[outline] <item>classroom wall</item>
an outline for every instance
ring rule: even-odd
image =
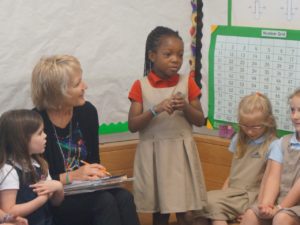
[[[294,130],[289,118],[289,110],[287,102],[288,96],[299,86],[300,60],[299,36],[300,30],[299,20],[300,16],[300,0],[212,0],[203,2],[203,21],[202,56],[201,60],[202,66],[203,91],[204,95],[202,100],[204,107],[209,106],[205,110],[208,115],[210,123],[216,128],[221,124],[225,123],[236,124],[238,102],[244,96],[256,92],[264,93],[271,101],[277,125],[279,136]]]
[[[32,107],[30,96],[30,77],[34,65],[41,56],[57,54],[71,54],[79,58],[82,64],[83,72],[83,77],[89,87],[85,96],[96,105],[99,113],[100,123],[123,122],[127,120],[127,114],[129,107],[127,95],[132,83],[143,76],[143,72],[146,36],[157,25],[167,26],[179,31],[185,43],[184,63],[180,72],[185,74],[189,72],[188,60],[191,54],[190,48],[191,38],[189,32],[191,24],[191,15],[192,9],[190,1],[182,0],[149,0],[145,1],[135,0],[107,0],[63,0],[44,1],[36,0],[1,0],[0,5],[1,10],[0,15],[0,72],[2,79],[0,83],[0,113],[12,108]]]
[[[203,88],[202,90],[203,96],[202,94],[201,102],[206,116],[208,113],[208,64],[209,66],[208,59],[208,55],[210,43],[211,26],[216,24],[221,25],[227,25],[227,19],[228,11],[227,7],[228,3],[228,0],[211,0],[207,1],[203,1],[203,30],[202,28],[203,36],[201,40],[202,44],[201,54],[202,54],[201,62],[202,66],[201,72]]]

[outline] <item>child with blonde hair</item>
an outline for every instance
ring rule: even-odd
[[[299,165],[300,157],[300,89],[296,89],[289,97],[290,113],[291,120],[295,128],[295,133],[287,135],[274,142],[272,150],[268,158],[268,164],[264,179],[265,180],[260,191],[260,197],[257,204],[247,211],[240,225],[259,225],[263,224],[284,225],[300,225],[300,179],[300,163]]]
[[[239,130],[230,143],[229,150],[233,155],[230,173],[221,190],[208,191],[208,205],[204,211],[196,212],[196,224],[228,225],[227,221],[238,220],[248,207],[254,203],[258,195],[260,185],[266,166],[266,157],[269,150],[269,146],[276,137],[276,123],[272,111],[271,103],[267,97],[259,92],[245,96],[241,100],[238,107],[238,120]]]

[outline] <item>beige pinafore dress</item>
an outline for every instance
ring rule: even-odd
[[[282,141],[283,157],[282,172],[281,176],[280,191],[279,196],[276,203],[280,204],[280,203],[287,194],[294,184],[300,177],[300,151],[298,150],[292,150],[291,147],[290,142],[292,135],[288,135],[284,137]],[[285,210],[288,214],[300,217],[300,202],[296,206],[289,208],[281,209]]]
[[[249,145],[243,157],[239,158],[233,157],[229,178],[228,189],[208,191],[208,206],[201,212],[195,213],[196,217],[204,217],[216,220],[235,220],[237,216],[241,214],[254,203],[257,198],[261,181],[266,167],[266,153],[262,154],[262,152],[268,152],[263,148],[269,147],[262,144],[257,145]]]
[[[182,111],[176,110],[173,114],[169,115],[168,113],[164,112],[153,118],[146,128],[138,133],[140,140],[137,149],[134,164],[134,195],[137,211],[154,213],[155,212],[165,213],[180,212],[185,212],[189,210],[201,210],[206,203],[206,191],[198,151],[192,135],[192,127],[185,118]],[[158,104],[164,99],[171,97],[172,94],[179,91],[188,97],[188,76],[180,76],[178,84],[174,87],[158,88],[153,88],[146,77],[141,80],[141,85],[144,111],[149,110],[151,106]]]

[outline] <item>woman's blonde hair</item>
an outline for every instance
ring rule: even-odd
[[[68,55],[55,55],[48,57],[42,57],[39,61],[34,68],[32,73],[31,88],[31,95],[34,106],[40,110],[49,109],[57,109],[61,107],[68,95],[67,90],[69,86],[72,79],[72,75],[77,72],[82,73],[82,71],[80,63],[76,57]]]
[[[264,117],[264,121],[262,125],[266,127],[265,133],[265,139],[263,145],[261,154],[264,155],[268,148],[269,144],[273,141],[276,136],[276,123],[275,118],[273,114],[270,100],[264,94],[258,93],[254,93],[243,97],[240,102],[238,108],[238,121],[240,121],[240,118],[245,116],[250,115],[256,112],[261,112]],[[243,130],[244,129],[239,129],[238,134],[237,146],[236,157],[239,158],[243,157],[246,151],[248,143],[249,143],[250,139]]]

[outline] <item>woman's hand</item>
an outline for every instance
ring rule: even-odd
[[[84,165],[79,168],[78,169],[71,172],[70,173],[72,177],[72,180],[94,180],[107,176],[105,167],[102,166],[102,165],[94,163],[95,164],[92,164]]]
[[[46,181],[41,181],[30,186],[37,195],[49,195],[50,198],[54,192],[58,191],[63,189],[62,183],[58,181],[54,180],[44,180]]]

